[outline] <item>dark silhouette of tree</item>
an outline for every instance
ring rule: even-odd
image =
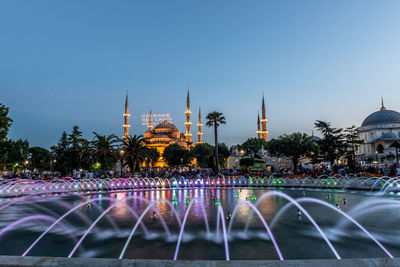
[[[51,159],[52,159],[50,151],[44,148],[40,147],[31,147],[30,149],[29,147],[30,159],[30,167],[35,168],[40,171],[49,170],[50,168]]]
[[[4,105],[0,103],[0,142],[5,141],[6,141],[9,129],[11,127],[13,120],[8,116],[9,108]]]
[[[260,138],[249,138],[241,145],[241,149],[243,149],[247,156],[248,155],[252,153],[255,154],[262,148],[263,145],[266,150],[267,144],[267,143],[264,139]]]
[[[128,166],[130,171],[133,172],[140,169],[140,164],[148,159],[150,160],[155,156],[153,151],[145,146],[144,140],[143,136],[139,135],[135,135],[133,136],[129,136],[124,139],[124,145],[123,149],[124,153],[123,152],[124,165]]]
[[[349,168],[354,172],[356,168],[356,153],[359,146],[364,143],[364,141],[360,139],[357,128],[354,124],[353,126],[349,127],[347,127],[344,131],[344,139],[346,146],[346,153],[345,153],[348,163]]]
[[[304,133],[296,132],[298,133],[293,133],[288,135],[286,134],[281,136],[276,139],[272,139],[268,144],[268,149],[271,154],[277,156],[286,157],[291,159],[293,163],[293,169],[296,170],[300,158],[307,156],[309,156],[313,153],[318,150],[317,146],[314,141],[311,137]]]
[[[337,159],[345,153],[346,146],[344,142],[343,128],[333,128],[329,122],[317,120],[314,125],[317,130],[322,134],[322,139],[318,140],[317,142],[320,148],[320,155],[322,158],[322,160],[328,161],[333,165],[336,159]]]
[[[221,143],[219,144],[218,145],[218,152],[219,162],[219,166],[224,166],[225,168],[225,163],[227,158],[229,157],[230,153],[229,149],[225,143]]]
[[[225,118],[222,113],[215,111],[213,111],[206,116],[207,121],[206,124],[207,127],[214,127],[214,131],[215,149],[215,156],[216,168],[216,172],[219,173],[218,154],[218,127],[221,125],[226,124]]]
[[[205,143],[201,143],[203,144],[197,144],[193,149],[193,154],[197,161],[197,165],[201,167],[201,168],[205,168],[210,167],[209,164],[209,158],[212,157],[213,146],[210,146],[212,145]]]
[[[168,146],[167,146],[164,151],[162,156],[167,162],[169,166],[175,167],[182,166],[186,166],[191,163],[192,157],[192,152],[184,148],[177,144],[172,144]]]
[[[239,163],[240,167],[247,170],[248,169],[252,166],[253,166],[255,161],[254,160],[254,159],[247,157],[245,158],[240,159]]]
[[[101,170],[104,172],[107,168],[107,163],[110,159],[114,164],[117,157],[116,154],[117,149],[120,142],[119,138],[116,135],[112,134],[107,136],[105,135],[99,135],[98,133],[94,132],[93,131],[94,137],[94,138],[92,142],[91,143],[93,150],[94,156],[99,162],[101,166]]]

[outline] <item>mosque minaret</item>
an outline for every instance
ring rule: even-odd
[[[267,126],[266,111],[264,99],[264,95],[263,93],[262,102],[262,117],[261,121],[262,129],[261,133],[262,137],[266,142],[267,140],[268,133],[267,129]]]
[[[128,91],[126,94],[125,109],[125,113],[123,114],[124,120],[123,129],[124,127],[124,139],[128,137],[129,137],[129,128],[130,130],[129,120],[130,116],[129,111],[128,94]]]
[[[188,90],[187,95],[186,112],[185,110],[186,120],[185,124],[186,128],[186,132],[185,134],[186,142],[191,142],[191,135],[192,137],[191,130],[191,123],[190,119],[191,115],[190,107],[190,103],[189,88]]]
[[[150,108],[149,121],[148,128],[150,132],[153,128],[152,117],[152,111]]]
[[[199,110],[198,125],[198,134],[197,132],[198,138],[198,142],[196,143],[201,144],[203,143],[202,138],[203,133],[202,132],[202,126],[203,126],[201,118],[201,110],[199,106]]]
[[[257,133],[256,131],[257,135],[257,138],[261,138],[261,133],[260,118],[259,114],[258,112],[257,123]]]

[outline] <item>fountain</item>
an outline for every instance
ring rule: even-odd
[[[169,179],[132,177],[124,178],[79,180],[71,178],[50,181],[14,180],[1,181],[0,188],[0,249],[3,255],[85,257],[94,257],[158,259],[253,259],[278,259],[319,258],[386,257],[391,258],[400,255],[400,243],[391,237],[397,230],[400,202],[397,198],[399,178],[348,175],[344,176],[322,176],[317,178],[257,177],[229,177],[196,179],[192,180],[182,177]],[[390,216],[376,217],[386,212]],[[337,208],[338,204],[343,204],[342,210]]]

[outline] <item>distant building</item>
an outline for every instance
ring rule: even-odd
[[[369,115],[358,129],[360,139],[364,140],[364,144],[360,145],[357,152],[357,158],[360,160],[367,160],[369,159],[378,160],[382,157],[391,154],[396,155],[396,149],[389,146],[400,139],[400,113],[393,110],[387,110],[382,100],[382,104],[380,110]]]
[[[162,156],[165,148],[171,144],[177,144],[187,149],[193,148],[193,144],[191,130],[191,123],[190,119],[191,115],[190,106],[190,101],[189,90],[187,96],[185,116],[186,116],[185,129],[185,133],[180,132],[178,128],[174,124],[170,123],[165,117],[165,120],[154,127],[153,126],[153,120],[151,108],[150,111],[148,130],[144,133],[145,144],[148,148],[156,148],[160,155],[158,162],[153,167],[168,167],[167,163]],[[129,135],[129,127],[130,129],[129,120],[130,115],[129,112],[128,96],[127,94],[125,103],[124,124],[123,126],[124,130],[124,139]],[[201,114],[199,109],[199,120],[198,129],[199,143],[203,142],[202,141],[202,133]]]
[[[175,125],[165,120],[152,129],[148,128],[150,129],[145,132],[144,138],[146,143],[146,146],[152,148],[156,148],[160,155],[159,161],[156,163],[154,167],[164,167],[168,166],[164,160],[162,156],[163,152],[164,152],[165,148],[171,144],[177,144],[185,148],[189,148],[185,135],[179,131]]]

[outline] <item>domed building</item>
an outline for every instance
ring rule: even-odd
[[[149,123],[149,130],[145,131],[144,137],[146,144],[146,146],[152,148],[156,148],[160,155],[163,154],[164,150],[168,145],[173,144],[177,144],[188,149],[191,143],[186,140],[185,134],[181,133],[175,125],[165,120],[159,124],[153,129],[151,123]],[[163,167],[167,166],[167,165],[162,156],[158,160],[154,167]],[[150,119],[151,117],[151,111],[150,113]]]
[[[177,144],[187,149],[191,149],[194,147],[194,143],[192,139],[191,128],[191,120],[190,101],[189,90],[188,88],[186,103],[186,108],[185,115],[186,119],[185,124],[185,133],[179,131],[179,129],[165,118],[164,120],[153,128],[153,117],[151,109],[150,110],[148,125],[148,130],[144,133],[145,146],[151,148],[156,148],[160,155],[159,159],[152,167],[160,168],[167,167],[169,166],[162,156],[166,147],[172,144]],[[124,120],[123,128],[124,130],[124,138],[128,138],[131,127],[129,123],[130,114],[129,111],[128,95],[127,93],[125,103],[125,113],[123,114]],[[197,144],[203,143],[202,138],[203,132],[202,134],[201,112],[199,107],[198,128],[197,136],[198,136]],[[146,162],[143,162],[142,167],[146,167]],[[194,159],[191,164],[197,164]]]
[[[367,160],[372,158],[374,160],[390,154],[396,155],[396,149],[389,146],[400,139],[400,113],[396,111],[386,109],[382,99],[382,105],[379,111],[377,111],[369,115],[358,129],[360,139],[364,140],[364,144],[360,145],[358,149],[358,156],[360,160]]]

